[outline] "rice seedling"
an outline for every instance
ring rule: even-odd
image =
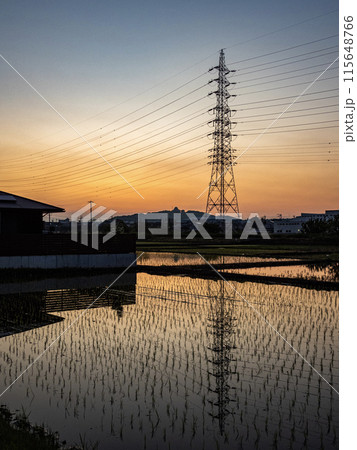
[[[15,391],[10,390],[7,400],[19,408],[19,397],[26,406],[32,402],[31,413],[35,421],[48,420],[50,426],[60,432],[68,442],[78,441],[78,432],[92,440],[122,440],[123,447],[139,438],[141,448],[212,448],[251,447],[282,448],[290,438],[297,448],[333,447],[338,441],[338,407],[336,398],[309,368],[232,291],[226,290],[226,315],[222,314],[228,332],[227,351],[229,362],[223,390],[217,391],[217,378],[211,375],[213,369],[212,346],[212,311],[212,299],[220,289],[219,282],[192,278],[152,276],[142,273],[137,278],[135,304],[123,304],[121,314],[109,304],[88,311],[43,359],[26,373]],[[336,292],[308,290],[289,286],[271,286],[254,283],[235,283],[237,290],[277,327],[282,334],[337,387],[338,379],[337,353],[338,325],[338,304]],[[5,386],[39,353],[37,343],[50,343],[79,312],[74,309],[58,312],[63,320],[19,334],[3,337],[0,341],[0,385]],[[218,420],[209,415],[218,415],[219,407],[208,402],[217,403],[219,391],[229,397],[223,433]],[[43,411],[54,409],[61,411],[65,425],[61,428],[51,416],[43,417]],[[310,417],[319,417],[319,425],[311,421]],[[77,426],[71,431],[70,423]]]

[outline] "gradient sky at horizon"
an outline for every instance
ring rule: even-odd
[[[229,102],[237,110],[234,147],[242,152],[295,97],[337,57],[338,31],[338,1],[267,2],[205,1],[187,2],[156,1],[54,2],[2,1],[0,17],[1,54],[73,125],[88,139],[145,198],[141,198],[86,144],[74,132],[4,61],[0,59],[1,97],[0,189],[64,207],[69,215],[90,200],[123,213],[142,212],[174,208],[204,210],[207,194],[197,197],[209,184],[210,173],[207,157],[211,143],[206,136],[211,130],[206,123],[211,118],[206,111],[214,105],[214,98],[207,95],[214,88],[206,83],[214,77],[207,69],[218,63],[219,48],[225,48],[227,64],[239,70],[232,79],[239,83],[231,89],[237,96]],[[338,62],[292,108],[239,161],[235,173],[240,209],[244,215],[254,211],[270,217],[338,208],[338,127]]]

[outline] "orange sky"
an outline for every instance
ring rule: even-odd
[[[18,45],[18,54],[9,52],[14,64],[44,96],[46,102],[5,63],[0,64],[3,89],[0,116],[2,127],[0,147],[0,189],[65,208],[68,215],[91,201],[124,214],[174,208],[205,210],[207,192],[197,198],[209,184],[208,150],[213,144],[206,135],[213,130],[206,123],[213,118],[207,111],[215,105],[215,97],[207,95],[215,89],[215,84],[210,82],[216,74],[207,70],[218,63],[218,38],[214,48],[208,47],[206,41],[195,47],[191,40],[183,50],[162,49],[162,56],[154,60],[141,55],[142,68],[134,56],[119,48],[120,59],[113,59],[113,48],[96,48],[90,34],[74,48],[57,46],[70,60],[53,61],[52,44],[41,51],[25,53],[27,34]],[[244,216],[254,212],[271,217],[338,209],[338,91],[337,64],[333,65],[300,99],[300,93],[335,59],[337,39],[333,33],[337,16],[327,15],[321,18],[318,27],[308,24],[293,28],[281,41],[281,32],[242,46],[233,45],[226,50],[226,60],[229,67],[239,70],[229,75],[236,84],[229,87],[231,93],[238,96],[230,99],[229,104],[235,111],[231,119],[237,123],[232,131],[239,136],[231,143],[240,153],[250,147],[234,167],[239,207]],[[233,24],[225,38],[229,43],[249,39],[250,27],[241,35]],[[101,66],[88,70],[104,51],[111,52]],[[98,152],[141,194],[143,199],[99,156]],[[270,128],[272,121],[282,113],[295,98],[297,102]],[[64,116],[93,147],[84,142],[65,121]],[[106,36],[106,45],[111,45],[111,36]],[[74,22],[72,33],[75,38],[77,30]],[[140,49],[143,43],[138,41],[135,48]],[[193,46],[196,50],[191,54],[187,51]],[[59,112],[53,111],[46,100]],[[280,28],[279,21],[272,27]],[[36,43],[41,48],[43,39]]]
[[[91,199],[96,203],[123,213],[145,212],[174,208],[204,210],[207,197],[207,190],[197,199],[200,194],[207,188],[210,177],[210,166],[206,165],[207,157],[206,146],[202,145],[203,149],[195,152],[193,157],[188,158],[178,155],[170,161],[162,162],[147,160],[149,166],[135,169],[135,164],[122,171],[119,164],[115,166],[145,199],[142,198],[132,189],[108,166],[95,154],[94,162],[75,168],[74,159],[69,156],[52,162],[45,157],[37,166],[29,160],[24,164],[20,159],[6,174],[10,180],[17,180],[8,186],[4,184],[4,190],[63,207],[70,213],[78,209]],[[304,163],[290,164],[288,158],[275,164],[273,155],[269,157],[253,156],[255,152],[265,151],[258,147],[249,149],[234,169],[240,211],[245,215],[255,212],[272,218],[280,213],[287,216],[304,212],[316,212],[338,208],[338,164],[325,162],[315,163],[313,157],[307,158]],[[92,154],[89,150],[84,157],[84,161]],[[291,157],[300,161],[303,156]],[[292,148],[287,148],[289,155]],[[80,158],[76,164],[82,163]],[[255,163],[256,160],[264,162]],[[67,177],[61,175],[68,173]],[[304,147],[304,152],[309,150]]]
[[[206,124],[209,114],[203,114],[191,121],[182,115],[161,119],[154,125],[144,120],[144,126],[140,128],[142,113],[135,115],[140,120],[136,124],[123,125],[120,131],[112,126],[107,130],[101,129],[85,137],[144,198],[140,197],[97,153],[84,142],[69,128],[54,133],[51,127],[54,114],[48,113],[48,131],[45,116],[40,131],[32,127],[31,118],[22,119],[30,122],[28,127],[18,124],[20,134],[12,121],[13,132],[4,136],[0,154],[2,190],[63,207],[69,215],[90,200],[120,213],[146,212],[172,208],[205,210],[207,191],[211,169],[208,163],[208,149],[213,145],[206,134],[212,130]],[[239,160],[234,170],[240,211],[245,216],[253,212],[272,217],[281,214],[288,216],[302,212],[317,212],[338,208],[338,159],[337,128],[285,133],[283,128],[277,128],[278,133],[267,133],[254,143]],[[262,123],[236,126],[238,137],[231,145],[240,152],[246,150],[258,134],[240,136],[240,128],[267,127],[272,122],[270,117]],[[273,126],[289,124],[296,127],[296,119],[291,118]],[[89,130],[100,127],[100,121],[87,125]],[[44,137],[40,140],[33,141],[39,133]],[[209,101],[204,100],[203,108],[210,106]]]

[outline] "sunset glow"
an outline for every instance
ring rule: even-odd
[[[207,123],[212,117],[207,111],[214,106],[215,98],[211,96],[213,72],[207,71],[217,63],[219,46],[226,46],[226,62],[236,73],[230,75],[232,81],[230,107],[236,110],[231,120],[237,122],[232,132],[238,134],[233,144],[238,154],[245,152],[237,161],[235,176],[239,207],[243,215],[255,212],[269,217],[338,208],[338,90],[337,63],[331,65],[337,55],[336,16],[326,14],[314,21],[314,28],[309,21],[284,32],[261,24],[258,39],[245,23],[234,27],[227,15],[222,20],[221,31],[210,38],[210,46],[201,39],[193,49],[190,40],[197,32],[190,21],[184,23],[189,34],[179,43],[172,30],[165,29],[166,37],[162,44],[162,58],[156,52],[149,55],[141,53],[157,36],[152,27],[145,23],[142,15],[136,16],[143,34],[148,33],[148,42],[132,40],[130,54],[125,53],[129,41],[121,47],[120,31],[97,25],[102,32],[100,40],[92,40],[90,26],[78,32],[78,22],[68,21],[64,38],[59,23],[53,23],[52,46],[60,59],[56,59],[44,39],[50,23],[31,34],[32,50],[28,47],[25,27],[4,50],[6,61],[1,61],[0,74],[4,80],[0,116],[3,130],[0,151],[1,190],[64,207],[67,216],[90,200],[124,214],[174,208],[205,210],[209,179],[208,150],[212,143],[206,135],[212,130]],[[293,22],[300,22],[289,6],[280,10],[281,15]],[[203,19],[200,23],[200,37],[209,26]],[[98,12],[90,9],[84,12],[87,21]],[[16,72],[15,68],[44,98],[40,97]],[[168,41],[178,46],[173,54],[167,46]],[[11,21],[15,13],[8,4],[8,15]],[[22,21],[34,13],[23,11]],[[304,91],[320,74],[324,73],[308,90]],[[1,33],[12,33],[5,25]],[[318,8],[311,15],[323,14]],[[71,36],[75,37],[73,45],[69,46]],[[33,20],[41,22],[41,14]],[[133,18],[131,10],[124,13]],[[125,28],[125,18],[119,17]]]

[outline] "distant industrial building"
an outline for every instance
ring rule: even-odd
[[[274,219],[274,234],[296,234],[301,233],[303,224],[311,220],[329,220],[339,215],[339,210],[326,210],[325,213],[301,213],[301,215],[293,218],[279,219]]]

